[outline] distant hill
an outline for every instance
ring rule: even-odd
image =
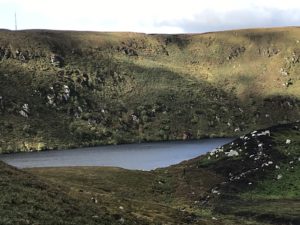
[[[300,28],[285,28],[242,30],[200,34],[164,35],[157,34],[149,35],[137,33],[109,33],[37,30],[13,31],[0,30],[0,152],[25,151],[98,145],[160,140],[174,140],[186,138],[219,137],[237,136],[259,128],[299,120],[300,94]]]

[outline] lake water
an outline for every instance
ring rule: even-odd
[[[2,155],[0,155],[0,160],[19,168],[48,167],[84,166],[107,166],[120,167],[128,169],[149,170],[176,164],[182,161],[194,158],[228,142],[232,141],[234,139],[222,138],[214,138],[212,139],[207,139],[191,141],[181,141],[159,142],[150,143],[130,144],[105,146],[86,148],[82,148],[67,150],[57,150],[26,153],[17,153]]]

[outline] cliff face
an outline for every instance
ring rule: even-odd
[[[262,127],[299,120],[300,94],[300,30],[296,28],[279,28],[275,29],[245,30],[191,35],[150,35],[134,33],[115,33],[71,32],[38,30],[13,32],[7,31],[0,31],[0,152],[24,151],[118,143],[189,138],[199,138],[207,136],[235,136]]]

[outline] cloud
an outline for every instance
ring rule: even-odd
[[[184,32],[189,33],[193,33],[225,30],[238,29],[250,28],[267,27],[290,26],[300,26],[300,18],[299,9],[288,9],[284,10],[273,8],[255,8],[257,9],[252,9],[234,10],[223,12],[216,11],[212,9],[209,9],[200,13],[196,14],[193,19],[187,19],[172,21],[162,21],[156,25],[159,26],[171,26],[176,27]]]
[[[299,21],[300,1],[292,0],[242,0],[184,0],[186,1],[178,0],[76,0],[72,1],[66,0],[0,0],[0,27],[13,29],[14,19],[14,12],[17,11],[18,17],[18,24],[20,29],[29,29],[36,28],[53,29],[111,31],[130,31],[152,33],[171,33],[194,32],[204,32],[216,30],[246,28],[250,27],[300,25]]]

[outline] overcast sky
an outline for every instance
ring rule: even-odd
[[[49,29],[72,30],[111,31],[128,31],[150,33],[199,33],[212,31],[245,28],[262,27],[293,26],[300,26],[300,0],[193,0],[0,0],[0,28],[14,29],[15,25],[14,14],[17,13],[17,21],[18,29]]]

